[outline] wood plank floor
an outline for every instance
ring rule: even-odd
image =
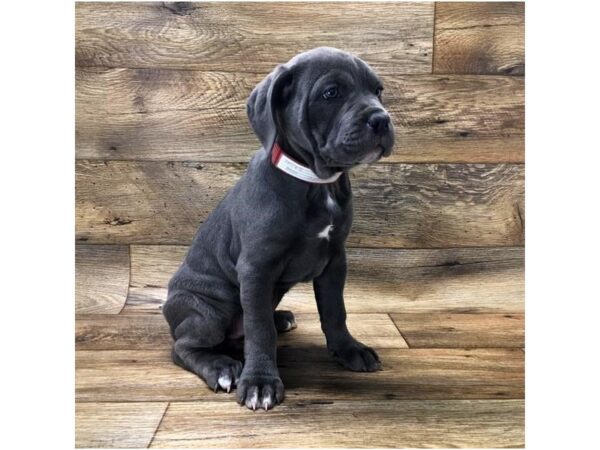
[[[357,338],[378,350],[384,370],[373,374],[344,371],[328,356],[310,289],[305,285],[282,304],[297,311],[298,328],[279,337],[278,362],[286,390],[286,401],[273,411],[253,413],[237,405],[230,394],[212,392],[198,377],[174,365],[170,359],[171,338],[159,308],[164,298],[166,282],[185,254],[186,246],[132,245],[128,252],[129,260],[114,255],[123,252],[123,246],[102,246],[78,244],[78,258],[84,268],[94,264],[128,276],[114,277],[109,285],[101,282],[107,275],[106,270],[86,273],[87,291],[78,297],[78,310],[91,312],[76,315],[76,400],[77,446],[178,447],[392,446],[466,446],[523,447],[524,383],[524,329],[522,278],[523,248],[498,248],[421,250],[349,249],[348,326]],[[427,290],[411,291],[410,278],[414,284],[441,290],[437,302]],[[118,305],[112,295],[102,295],[105,290],[129,293]],[[461,295],[444,297],[453,283],[461,285]],[[489,301],[500,290],[503,298]],[[373,424],[367,430],[361,429],[360,423]],[[469,294],[480,300],[468,303]],[[312,429],[309,443],[304,434]]]
[[[79,2],[75,7],[76,175],[76,447],[179,448],[202,447],[524,447],[524,128],[524,3],[395,2],[367,3],[119,3]],[[383,100],[396,125],[397,147],[389,159],[351,173],[356,215],[348,244],[349,272],[345,292],[349,328],[356,337],[379,351],[384,370],[372,374],[343,371],[327,354],[311,286],[303,283],[287,294],[280,308],[294,310],[299,328],[278,337],[278,361],[286,392],[285,402],[268,413],[237,406],[231,395],[211,392],[198,377],[174,365],[170,359],[171,338],[161,312],[169,279],[182,260],[198,226],[243,173],[250,157],[259,147],[245,116],[245,101],[253,87],[276,66],[301,51],[320,45],[339,47],[361,56],[377,71],[385,85]]]

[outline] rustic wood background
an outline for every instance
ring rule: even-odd
[[[523,446],[524,93],[524,3],[150,3],[76,3],[76,178],[77,446],[105,446],[287,446]],[[343,373],[325,357],[310,285],[301,285],[286,297],[283,305],[298,312],[300,328],[281,338],[280,360],[289,400],[266,416],[248,415],[228,398],[209,393],[196,378],[169,364],[169,336],[159,308],[165,297],[167,281],[180,262],[197,227],[239,177],[259,145],[245,117],[245,101],[253,87],[274,67],[298,53],[324,44],[353,52],[373,66],[385,82],[384,101],[397,127],[397,146],[391,158],[352,173],[356,215],[348,246],[350,273],[346,290],[350,327],[356,335],[379,350],[387,369],[375,375]],[[295,416],[300,405],[312,413]],[[292,416],[295,429],[285,428]],[[259,434],[258,421],[268,432]]]

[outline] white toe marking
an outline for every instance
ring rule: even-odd
[[[317,236],[320,238],[323,238],[329,240],[330,234],[333,229],[334,226],[332,224],[328,224]]]
[[[269,393],[267,396],[263,398],[263,407],[266,411],[271,403],[271,397]]]
[[[258,402],[258,392],[254,392],[249,402],[250,403],[250,407],[255,410],[257,406]]]
[[[230,392],[232,381],[229,375],[221,375],[218,379],[218,383],[222,389],[228,391],[226,392]]]

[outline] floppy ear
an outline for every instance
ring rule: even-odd
[[[284,65],[280,65],[256,86],[250,95],[247,104],[247,114],[253,130],[260,140],[264,149],[269,153],[276,139],[277,131],[276,114],[277,108],[281,107],[283,103],[283,89],[291,80],[292,71]]]

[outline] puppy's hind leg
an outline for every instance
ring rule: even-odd
[[[192,336],[178,338],[173,347],[172,354],[173,361],[178,365],[194,373],[204,380],[207,385],[216,392],[220,389],[229,393],[236,385],[242,370],[242,362],[234,359],[227,355],[219,353],[215,348],[208,348],[198,347],[198,341]]]
[[[176,296],[167,301],[163,308],[163,312],[172,329],[172,335],[175,340],[172,351],[172,360],[178,365],[202,378],[210,388],[216,391],[220,389],[229,392],[236,384],[242,369],[242,362],[238,361],[223,353],[220,349],[225,339],[225,334],[227,319],[215,314],[201,313],[197,308],[189,307],[192,302],[185,296]]]
[[[287,332],[293,329],[297,328],[297,326],[293,312],[288,310],[274,310],[274,321],[275,327],[278,333]],[[283,297],[289,288],[285,287],[283,288],[276,288],[275,290],[273,302],[273,309],[275,309],[281,301]]]
[[[293,329],[297,328],[295,317],[292,311],[284,310],[275,310],[274,313],[274,321],[276,329],[279,333],[290,331]]]

